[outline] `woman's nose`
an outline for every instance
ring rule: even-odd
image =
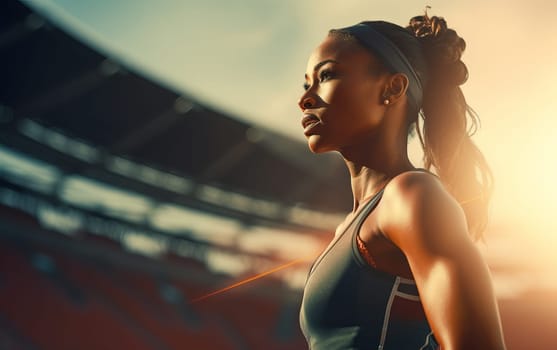
[[[302,96],[298,102],[298,104],[302,111],[312,108],[315,104],[315,99],[310,96],[305,95],[303,96]]]

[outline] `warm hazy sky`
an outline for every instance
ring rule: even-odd
[[[463,88],[470,103],[480,115],[483,126],[475,139],[492,165],[496,178],[496,190],[493,205],[492,225],[508,231],[515,238],[507,243],[532,250],[528,255],[544,256],[557,266],[553,252],[557,246],[557,225],[554,218],[557,212],[557,166],[554,161],[554,153],[557,148],[556,129],[557,96],[554,82],[557,77],[557,20],[557,3],[539,0],[523,1],[484,0],[450,1],[292,0],[248,0],[238,1],[216,0],[106,0],[86,1],[64,0],[27,0],[43,8],[67,27],[71,28],[106,53],[115,57],[161,81],[251,122],[286,133],[301,140],[300,115],[295,103],[300,93],[307,57],[330,28],[346,26],[367,19],[383,19],[404,25],[411,16],[422,13],[426,4],[432,6],[429,14],[444,16],[448,22],[468,43],[463,59],[470,70],[470,78]]]

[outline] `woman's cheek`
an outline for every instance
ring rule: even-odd
[[[339,86],[338,82],[334,81],[331,81],[327,83],[322,85],[319,93],[320,97],[325,104],[329,105],[334,103],[338,100],[339,90]]]
[[[331,94],[331,89],[327,87],[322,87],[319,92],[319,96],[321,100],[322,100],[324,104],[328,105],[330,104],[332,99],[331,97],[332,93]]]

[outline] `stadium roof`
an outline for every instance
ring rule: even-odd
[[[283,223],[293,223],[288,218],[295,216],[299,218],[295,225],[315,228],[312,217],[290,212],[297,209],[310,213],[337,213],[349,210],[351,203],[346,171],[337,155],[312,156],[305,144],[264,129],[254,127],[185,94],[173,91],[120,64],[117,59],[101,54],[83,44],[39,14],[14,0],[3,3],[0,15],[0,107],[1,143],[9,150],[54,167],[63,175],[87,179],[169,202],[223,215],[233,216],[248,221],[258,218]],[[59,184],[52,189],[60,196]]]

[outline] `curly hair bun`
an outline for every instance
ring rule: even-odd
[[[467,81],[468,75],[468,71],[465,65],[461,60],[462,55],[466,47],[465,41],[457,34],[455,30],[448,28],[447,24],[444,18],[435,16],[430,17],[426,14],[411,18],[409,24],[406,28],[421,42],[424,54],[428,64],[430,78],[441,83],[439,80],[443,81],[447,84],[456,85],[460,85]]]

